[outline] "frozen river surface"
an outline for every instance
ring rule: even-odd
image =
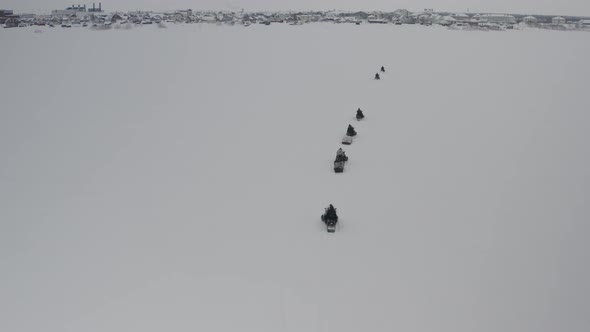
[[[308,331],[501,332],[586,332],[590,330],[590,108],[590,33],[531,30],[496,32],[447,31],[436,27],[309,24],[260,26],[170,25],[166,30],[151,26],[128,30],[48,29],[34,34],[35,28],[0,29],[0,330],[14,332]],[[343,174],[333,174],[332,162],[349,122],[359,133],[353,144],[345,149],[350,159]],[[318,217],[330,202],[338,208],[340,221],[336,234],[328,234]],[[371,79],[381,64],[388,69],[379,82]],[[366,120],[358,123],[353,118],[357,107],[365,111]]]

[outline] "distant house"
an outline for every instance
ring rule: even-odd
[[[394,10],[393,15],[396,16],[400,17],[403,16],[409,16],[410,14],[408,10],[404,9],[399,9],[395,11]]]
[[[75,15],[78,13],[85,13],[87,12],[86,5],[82,6],[78,5],[79,6],[73,6],[65,8],[67,9],[61,10],[54,10],[52,11],[52,15],[57,16],[68,16]]]
[[[374,15],[370,15],[367,19],[368,24],[369,23],[376,24],[384,24],[388,23],[387,21],[381,18],[379,18]]]
[[[0,24],[5,24],[7,20],[11,18],[15,18],[14,14],[12,10],[0,10]]]
[[[313,15],[307,14],[298,14],[297,17],[298,21],[305,23],[314,21],[314,19]]]
[[[465,22],[470,20],[470,16],[464,13],[457,13],[450,15],[450,16],[455,19],[455,21],[461,22]]]
[[[478,16],[481,23],[485,23],[506,24],[514,24],[516,23],[516,19],[514,16],[506,14],[483,14]]]
[[[193,14],[193,13],[192,9],[189,9],[185,10],[179,10],[175,12],[179,14],[180,14],[184,16],[192,16]]]
[[[581,21],[577,22],[577,27],[580,28],[590,28],[590,20],[579,20]]]
[[[66,9],[64,10],[53,10],[52,13],[53,16],[67,16],[74,15],[79,11],[75,10]]]
[[[418,23],[422,25],[431,25],[433,22],[433,15],[429,14],[422,14],[417,17],[417,19]]]
[[[34,20],[37,16],[36,14],[28,13],[24,13],[19,14],[20,19],[27,19]]]
[[[358,11],[360,12],[353,13],[353,17],[357,18],[359,20],[364,20],[368,19],[369,15],[368,13],[362,11]]]
[[[232,15],[226,14],[222,14],[218,19],[218,21],[226,23],[229,23],[234,22],[234,17]]]
[[[447,25],[447,22],[445,18],[449,18],[453,19],[449,16],[445,16],[438,14],[434,14],[430,15],[421,15],[420,18],[422,18],[420,23],[428,22],[428,23],[432,24]],[[428,21],[424,21],[424,17],[426,17],[430,20]]]
[[[436,22],[432,22],[443,26],[450,26],[456,23],[457,21],[454,17],[450,16],[438,16]]]
[[[532,16],[527,16],[523,18],[523,23],[527,24],[528,25],[536,25],[538,23],[538,19],[536,17]]]
[[[562,17],[558,16],[559,17],[553,17],[552,20],[552,25],[562,25],[566,23],[566,19]]]
[[[112,23],[118,23],[116,22],[124,21],[125,19],[122,14],[116,13],[112,15],[111,20]]]
[[[20,22],[19,21],[17,18],[10,18],[5,21],[5,28],[11,28],[18,27]]]
[[[398,18],[397,17],[396,24],[416,24],[417,18],[418,16],[415,14],[410,14],[407,16],[402,16]]]
[[[215,23],[216,21],[216,16],[209,14],[203,16],[199,19],[203,22],[208,23]]]

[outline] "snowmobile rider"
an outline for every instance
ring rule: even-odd
[[[348,161],[348,158],[345,153],[342,149],[343,148],[339,148],[337,152],[337,153],[336,157],[335,162],[344,162]]]
[[[347,136],[355,136],[357,134],[354,128],[349,124],[347,131]]]
[[[359,108],[357,111],[356,116],[357,120],[363,119],[364,117],[364,115],[361,109]]]
[[[326,207],[324,218],[324,222],[327,223],[330,221],[331,221],[334,223],[336,223],[338,219],[338,217],[336,211],[336,210],[331,203],[327,209]]]
[[[375,80],[380,80],[380,78],[379,73],[376,73],[375,76]]]
[[[383,65],[380,70],[382,71],[380,72],[385,72],[385,69]]]

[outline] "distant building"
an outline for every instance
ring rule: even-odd
[[[394,17],[395,16],[409,16],[410,14],[410,12],[408,10],[404,9],[399,9],[393,12]]]
[[[215,23],[216,21],[216,16],[215,16],[211,14],[205,14],[207,15],[203,15],[200,19],[202,22],[209,23]]]
[[[96,8],[96,4],[94,3],[93,2],[93,7],[88,9],[88,12],[95,13],[99,13],[103,12],[102,8],[102,4],[103,3],[99,2],[99,6],[100,7]]]
[[[18,27],[20,22],[19,21],[17,18],[8,18],[5,22],[5,28],[11,28]]]
[[[14,15],[13,11],[11,10],[0,10],[0,24],[6,24],[6,23],[9,19],[14,18],[18,19],[18,16]]]
[[[457,21],[454,17],[450,16],[446,16],[436,15],[438,16],[434,16],[433,19],[432,23],[437,24],[444,26],[450,26],[456,23]]]
[[[536,17],[532,16],[527,16],[523,18],[523,23],[527,24],[528,25],[536,25],[538,23],[538,19]]]
[[[66,10],[70,10],[78,12],[85,12],[86,10],[86,5],[73,5],[70,7],[66,8]]]
[[[122,21],[126,20],[125,19],[123,15],[118,13],[116,13],[111,16],[110,20],[112,23],[116,23]]]
[[[379,18],[374,15],[370,15],[369,17],[368,15],[367,21],[368,23],[377,24],[386,24],[387,22],[387,21],[381,18]]]
[[[581,20],[578,22],[577,23],[577,27],[580,28],[590,28],[590,20],[586,19],[587,20]]]
[[[67,7],[66,9],[62,10],[54,10],[52,11],[52,15],[59,16],[63,16],[76,15],[76,13],[82,12],[86,12],[86,5],[83,6],[79,5],[75,6],[75,5],[70,6],[72,7]]]
[[[470,16],[464,13],[456,13],[449,16],[453,17],[456,21],[462,22],[465,22],[470,20]]]
[[[562,25],[566,23],[566,19],[562,17],[553,17],[552,20],[552,25]]]
[[[193,13],[192,9],[189,9],[185,10],[179,10],[174,13],[180,14],[184,16],[191,16]]]
[[[433,22],[433,15],[429,14],[422,14],[417,17],[417,19],[418,23],[422,25],[431,25]]]
[[[308,14],[299,14],[301,15],[297,15],[297,17],[298,21],[307,23],[308,22],[312,22],[313,20],[313,16]]]
[[[487,23],[506,24],[514,24],[516,23],[516,19],[514,16],[506,14],[481,14],[483,15],[479,15],[479,21],[483,23]]]

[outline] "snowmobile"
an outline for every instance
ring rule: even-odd
[[[347,130],[347,134],[345,135],[352,137],[356,136],[357,134],[357,133],[353,127],[349,125],[348,129]]]
[[[385,72],[385,69],[383,65],[380,70],[381,72]]]
[[[335,161],[334,164],[334,171],[337,173],[342,173],[344,171],[344,167],[345,163],[344,161]]]
[[[344,154],[341,155],[337,155],[335,161],[336,162],[347,162],[349,157]]]
[[[336,225],[338,221],[338,217],[336,213],[336,209],[334,208],[333,212],[329,214],[329,210],[330,209],[326,208],[326,212],[321,216],[321,220],[325,223],[327,227],[327,231],[330,233],[334,233],[336,229]]]
[[[360,111],[360,107],[357,111],[356,117],[357,121],[359,121],[363,119],[364,119],[365,116],[364,115],[362,111],[361,109]]]
[[[327,227],[327,231],[330,233],[335,233],[336,227],[336,225],[337,221],[333,222],[330,222],[326,223]]]
[[[346,155],[345,151],[342,150],[342,148],[339,148],[337,151],[336,157],[335,161],[341,161],[345,162],[348,161],[348,157]]]

